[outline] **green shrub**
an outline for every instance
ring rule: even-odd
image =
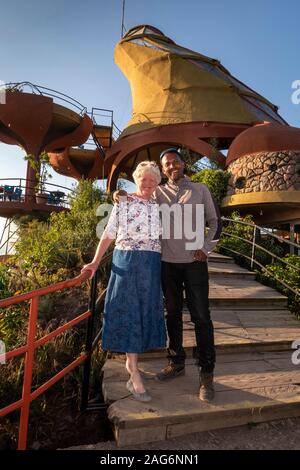
[[[70,198],[70,211],[52,213],[47,221],[43,221],[35,219],[20,219],[18,240],[15,246],[15,255],[9,263],[9,283],[10,291],[20,293],[41,287],[72,277],[80,272],[83,265],[92,259],[98,242],[96,227],[99,221],[96,215],[98,205],[107,201],[107,196],[90,181],[81,180]]]
[[[261,279],[266,280],[269,284],[273,284],[274,288],[275,288],[288,297],[289,301],[289,308],[300,318],[300,272],[296,269],[283,263],[280,263],[280,261],[276,261],[276,262],[265,266],[271,274],[265,272],[261,273]],[[300,257],[296,255],[286,255],[283,259],[289,263],[299,268],[300,270]],[[279,279],[284,282],[290,287],[294,289],[298,293],[295,294],[278,281],[276,280]]]
[[[0,264],[0,299],[3,299],[8,297],[12,294],[11,293],[9,289],[9,277],[7,268],[5,264],[1,263]]]
[[[194,182],[199,182],[204,184],[208,187],[212,194],[218,204],[221,204],[222,200],[226,196],[228,182],[230,175],[230,173],[215,169],[204,169],[199,172],[193,175],[190,179]]]

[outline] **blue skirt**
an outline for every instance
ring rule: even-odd
[[[161,256],[159,252],[121,250],[115,249],[113,255],[111,274],[108,285],[104,309],[103,322],[102,349],[117,352],[139,353],[149,350],[166,347],[166,332],[161,285]]]

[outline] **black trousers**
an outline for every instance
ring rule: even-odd
[[[185,290],[187,305],[191,315],[191,321],[195,324],[196,348],[196,355],[199,366],[203,372],[210,372],[214,371],[215,359],[214,332],[210,314],[208,296],[209,291],[208,278],[208,269],[207,262],[196,261],[191,263],[174,263],[162,262],[162,287],[166,303],[167,317],[167,328],[169,339],[168,358],[173,363],[184,364],[186,355],[183,346],[183,320],[182,316],[183,300],[183,290]]]

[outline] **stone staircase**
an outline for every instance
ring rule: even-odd
[[[235,426],[251,422],[259,422],[289,417],[300,416],[300,366],[292,363],[292,342],[300,337],[300,322],[287,310],[287,298],[268,287],[262,285],[255,281],[255,274],[235,265],[232,258],[213,253],[209,259],[210,287],[210,306],[215,329],[215,339],[217,355],[217,363],[215,373],[216,399],[209,404],[198,401],[199,377],[192,355],[195,344],[194,330],[188,311],[184,311],[184,343],[187,353],[186,374],[166,383],[155,381],[155,374],[166,365],[165,351],[155,351],[141,355],[140,367],[147,377],[146,385],[154,399],[149,403],[139,403],[128,394],[125,385],[128,376],[124,368],[124,355],[117,355],[108,360],[104,366],[103,391],[105,401],[109,404],[108,415],[113,427],[117,445],[123,447],[164,440],[196,432]]]

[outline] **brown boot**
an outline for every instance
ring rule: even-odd
[[[200,375],[200,382],[199,399],[202,401],[209,402],[213,400],[215,395],[213,383],[213,373],[209,373],[201,372]]]
[[[185,364],[179,364],[169,363],[163,370],[156,375],[156,379],[162,381],[171,379],[185,374]]]

